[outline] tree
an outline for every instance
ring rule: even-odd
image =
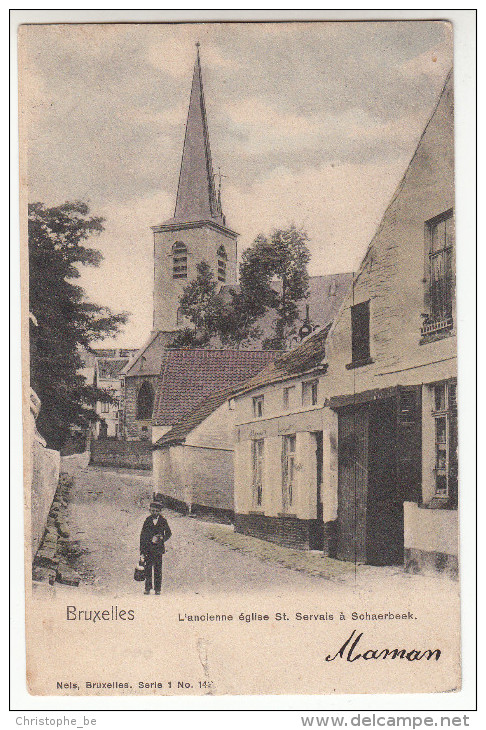
[[[111,397],[108,392],[86,384],[86,380],[79,372],[82,366],[80,351],[82,347],[89,351],[93,342],[118,333],[128,317],[128,313],[114,314],[107,308],[88,301],[82,288],[73,283],[80,275],[79,266],[99,266],[102,256],[100,252],[85,245],[88,238],[103,231],[103,218],[90,216],[88,206],[81,202],[67,202],[62,205],[50,208],[41,203],[29,204],[29,306],[32,315],[30,345],[31,383],[41,400],[41,409],[38,420],[38,427],[49,447],[59,449],[63,446],[73,426],[85,427],[91,418],[96,418],[93,407],[97,400],[110,401]]]
[[[217,287],[212,270],[205,260],[197,264],[197,277],[186,286],[180,299],[180,312],[192,322],[193,327],[186,327],[176,334],[171,343],[171,347],[203,347],[207,345],[212,337],[216,332],[216,315],[219,304],[217,300]]]
[[[259,234],[252,246],[243,253],[239,271],[240,279],[238,288],[225,287],[219,294],[212,270],[206,262],[198,264],[198,277],[186,287],[180,300],[181,311],[193,325],[178,332],[173,342],[174,347],[207,346],[216,335],[222,345],[237,348],[262,336],[262,330],[258,323],[268,310],[274,310],[276,314],[273,336],[263,341],[264,349],[282,349],[288,336],[292,334],[298,314],[298,302],[307,296],[308,288],[307,264],[311,258],[306,243],[308,239],[306,233],[292,224],[289,228],[274,230],[269,238]]]
[[[310,260],[310,253],[307,245],[308,237],[305,231],[292,224],[286,229],[275,229],[269,238],[262,235],[258,236],[253,245],[244,252],[240,269],[240,284],[242,291],[253,292],[253,296],[266,308],[275,309],[277,316],[274,328],[274,336],[265,340],[262,344],[265,349],[283,349],[286,340],[295,330],[294,325],[298,315],[298,302],[307,297],[309,276],[307,270],[307,265]]]

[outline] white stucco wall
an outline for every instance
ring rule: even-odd
[[[428,552],[436,552],[454,556],[458,556],[458,522],[456,510],[433,509],[424,509],[411,502],[404,502],[404,547]]]

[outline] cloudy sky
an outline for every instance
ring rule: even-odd
[[[274,24],[216,24],[60,25],[23,26],[21,33],[21,75],[23,131],[28,151],[29,200],[52,204],[79,199],[89,202],[92,213],[106,217],[105,232],[93,243],[106,257],[100,269],[83,271],[81,283],[94,301],[133,313],[124,333],[114,344],[133,347],[142,344],[150,332],[152,317],[153,242],[150,227],[173,215],[196,44],[199,40],[213,163],[223,173],[223,207],[229,225],[240,233],[240,251],[249,246],[257,234],[294,222],[308,229],[312,254],[311,275],[355,270],[412,155],[452,63],[452,33],[450,25],[437,21],[413,22],[339,22]]]

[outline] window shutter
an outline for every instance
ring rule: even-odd
[[[449,418],[449,501],[450,507],[457,508],[458,500],[458,442],[457,419],[457,401],[456,392],[457,386],[455,381],[449,384],[448,396],[450,417]]]
[[[421,386],[399,386],[397,396],[397,442],[396,447],[397,481],[399,489],[404,501],[421,502],[422,462],[422,441],[421,437],[422,423],[422,391]]]

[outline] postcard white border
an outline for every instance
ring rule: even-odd
[[[86,715],[97,713],[98,726],[106,726],[101,710],[121,711],[132,710],[212,710],[204,715],[188,713],[199,726],[226,727],[228,719],[238,728],[239,721],[218,710],[274,710],[268,721],[283,727],[294,727],[302,713],[316,714],[349,710],[404,712],[413,707],[413,713],[436,710],[459,712],[471,711],[475,703],[475,554],[475,315],[475,179],[476,159],[474,117],[475,103],[475,10],[263,10],[54,10],[13,10],[11,14],[11,218],[11,327],[12,469],[11,476],[12,634],[11,655],[12,707],[17,713],[30,712],[70,713],[84,711]],[[20,322],[17,169],[18,149],[16,91],[16,33],[18,24],[28,22],[148,22],[223,20],[367,20],[418,19],[448,19],[454,23],[456,124],[456,191],[458,240],[461,246],[458,258],[459,360],[460,396],[461,504],[460,522],[461,531],[462,651],[463,689],[458,693],[417,695],[371,695],[224,697],[205,698],[197,697],[32,697],[25,688],[25,661],[22,502],[22,431],[20,405]],[[110,727],[130,727],[140,719],[130,712],[121,716],[110,713]],[[241,723],[264,726],[267,713],[243,713]],[[181,712],[164,714],[164,723],[181,723]],[[142,722],[161,722],[150,714]]]

